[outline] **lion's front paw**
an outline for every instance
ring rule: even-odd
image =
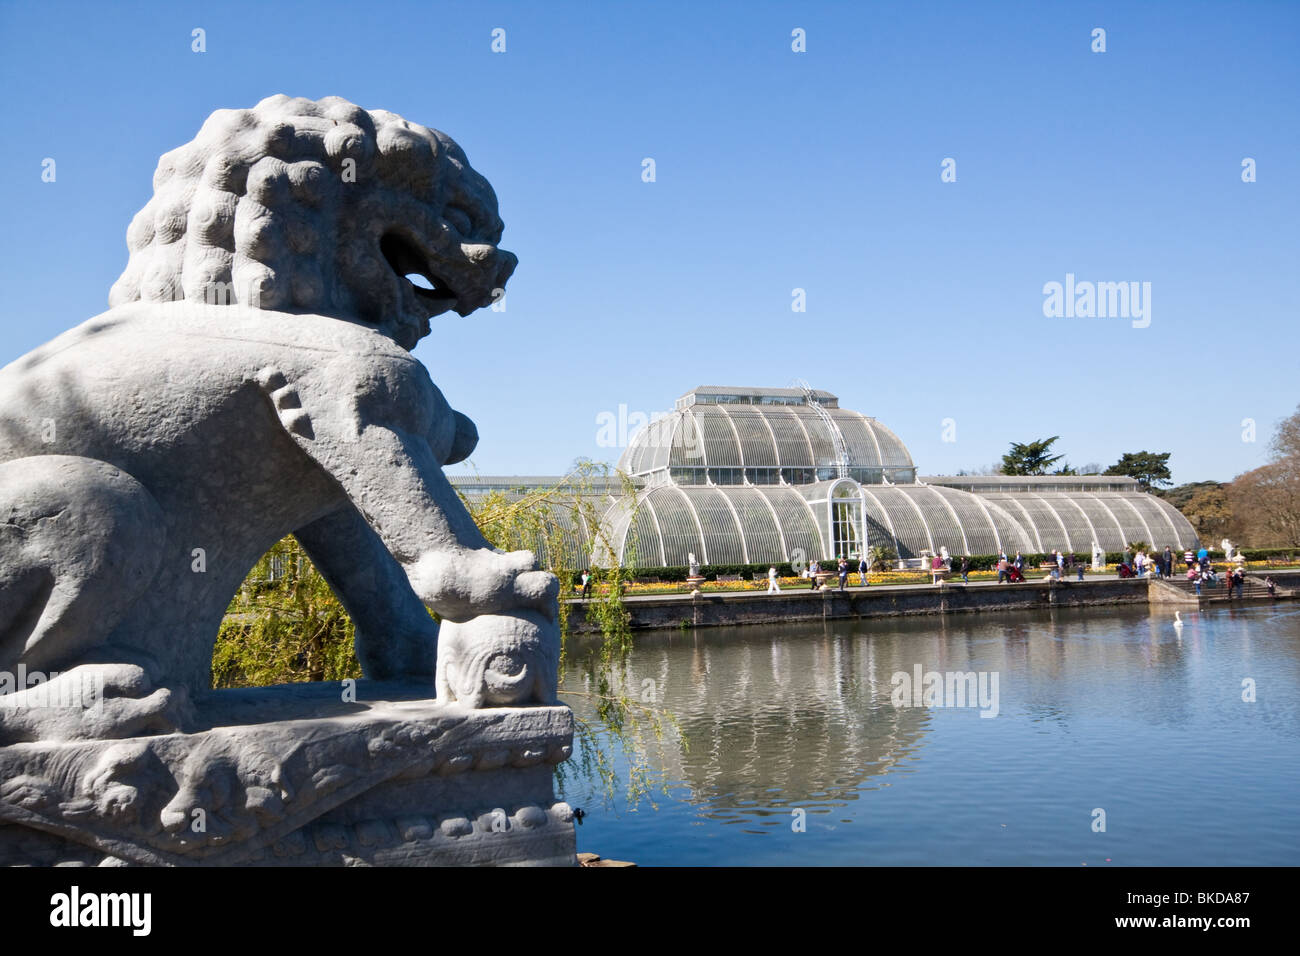
[[[536,558],[530,550],[504,553],[484,549],[425,554],[407,572],[414,590],[428,606],[449,621],[466,621],[479,615],[519,609],[534,609],[553,621],[558,615],[558,581],[552,573],[536,570]]]

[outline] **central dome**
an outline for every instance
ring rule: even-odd
[[[917,473],[909,452],[897,435],[876,420],[838,406],[838,398],[827,392],[809,389],[702,386],[680,397],[673,412],[652,422],[633,437],[619,461],[619,469],[649,485],[668,483],[682,485],[807,484],[843,476],[868,484],[913,482]]]

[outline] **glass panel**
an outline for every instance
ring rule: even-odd
[[[649,436],[650,446],[643,464],[645,470],[664,468],[668,465],[670,446],[673,434],[684,417],[683,413],[677,413],[657,420],[651,423]]]
[[[856,468],[870,468],[879,467],[880,463],[878,451],[860,416],[843,410],[837,410],[831,413],[847,445],[851,465]]]
[[[868,549],[881,546],[888,547],[897,551],[898,546],[895,541],[886,516],[885,510],[882,505],[877,503],[877,489],[872,489],[871,493],[866,498],[866,521],[867,545]]]
[[[872,430],[879,445],[882,462],[885,466],[892,466],[912,468],[913,461],[903,442],[889,429],[873,419],[868,419],[865,424]]]
[[[1100,504],[1104,504],[1112,510],[1122,525],[1134,528],[1127,536],[1128,541],[1144,540],[1153,548],[1163,547],[1165,542],[1162,532],[1167,535],[1167,523],[1162,520],[1153,521],[1142,511],[1137,508],[1134,499],[1126,494],[1112,496],[1097,496]]]
[[[775,436],[779,462],[782,467],[801,468],[809,468],[811,464],[808,442],[804,431],[796,419],[792,410],[772,408],[768,413],[768,421]]]
[[[833,469],[837,462],[838,457],[834,439],[827,424],[810,409],[805,406],[799,412],[800,419],[807,432],[808,439],[811,444],[814,457],[813,465],[820,469],[829,469],[826,478],[835,476]]]
[[[714,489],[691,489],[690,495],[706,537],[708,562],[712,564],[728,563],[733,564],[741,563],[745,560],[741,545],[740,529],[722,493]]]
[[[745,489],[729,489],[724,492],[734,508],[740,521],[750,563],[779,563],[787,559],[782,552],[780,536],[771,510],[757,491]]]
[[[623,563],[633,567],[650,567],[661,566],[662,554],[660,538],[650,506],[643,503],[637,510],[634,519],[630,524],[633,535],[625,537]]]
[[[745,466],[777,466],[776,450],[773,441],[772,434],[765,423],[761,412],[742,409],[728,409],[731,420],[740,439]]]
[[[918,557],[922,551],[930,548],[929,537],[924,524],[901,488],[883,487],[872,491],[881,501],[888,513],[897,538],[899,557],[904,559]]]
[[[1045,536],[1044,544],[1051,550],[1064,550],[1069,551],[1077,549],[1090,550],[1092,540],[1097,539],[1103,548],[1109,547],[1106,542],[1115,540],[1120,532],[1112,525],[1108,535],[1105,529],[1094,529],[1089,523],[1086,514],[1079,509],[1071,506],[1069,498],[1058,493],[1045,493],[1039,496],[1054,513],[1064,528],[1064,539],[1058,538],[1048,543]]]
[[[686,566],[689,562],[689,554],[693,552],[702,563],[705,559],[704,551],[697,526],[684,496],[687,492],[672,487],[653,490],[649,496],[659,521],[663,541],[665,562],[671,566]]]
[[[966,539],[970,554],[997,554],[998,537],[994,532],[993,522],[974,496],[950,489],[931,487],[931,491],[953,508],[957,515]],[[955,555],[962,553],[949,547],[950,554]],[[1020,535],[1015,543],[1019,546]]]
[[[1013,501],[1023,509],[1033,526],[1042,551],[1049,552],[1053,550],[1068,549],[1064,527],[1055,510],[1046,502],[1037,497],[1022,495],[993,494],[986,497],[996,501]],[[1087,548],[1091,539],[1082,541],[1082,547]]]
[[[776,488],[763,491],[772,503],[782,527],[788,552],[783,558],[790,561],[794,549],[801,549],[808,560],[819,560],[825,557],[820,533],[802,496],[792,489]]]
[[[861,506],[859,502],[834,502],[833,507],[832,534],[834,555],[856,560],[862,553],[862,543],[860,539],[860,526]]]
[[[938,495],[926,486],[906,486],[898,490],[917,504],[924,519],[924,524],[928,526],[935,551],[946,547],[950,554],[961,554],[964,550],[961,529],[952,514]]]
[[[1143,496],[1136,499],[1131,499],[1137,508],[1148,516],[1148,521],[1156,534],[1163,535],[1166,528],[1171,537],[1159,543],[1162,548],[1166,544],[1176,544],[1178,548],[1184,549],[1197,543],[1195,531],[1185,517],[1168,503],[1151,496]],[[1158,513],[1160,517],[1154,517]]]
[[[1091,542],[1095,539],[1104,550],[1121,550],[1125,541],[1137,539],[1129,536],[1133,530],[1124,523],[1127,517],[1127,525],[1140,525],[1135,515],[1110,508],[1104,503],[1086,495],[1059,494],[1060,499],[1069,501],[1086,515],[1096,530],[1096,536],[1088,532],[1084,538],[1072,536],[1075,548],[1091,552]],[[1148,537],[1144,531],[1138,536],[1144,539]],[[1117,547],[1111,546],[1112,541]]]
[[[1017,529],[1023,528],[1026,536],[1024,546],[1016,545],[1017,549],[1028,552],[1039,552],[1044,550],[1040,542],[1036,525],[1032,517],[1023,506],[1021,499],[1011,496],[980,495],[983,501],[995,515],[1003,512],[1014,522]],[[1012,546],[1004,539],[1003,547],[1010,553]]]
[[[702,467],[709,463],[707,455],[712,449],[710,445],[706,445],[701,430],[700,420],[706,420],[710,414],[717,414],[714,410],[695,406],[691,411],[675,416],[678,420],[677,426],[671,437],[671,447],[668,451],[668,462],[673,465],[684,465]]]
[[[724,412],[718,409],[696,409],[694,416],[700,433],[699,437],[704,443],[704,456],[709,467],[726,466],[739,466],[741,462],[735,434]]]

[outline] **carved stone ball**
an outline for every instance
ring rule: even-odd
[[[556,685],[558,673],[559,641],[556,626],[537,611],[518,610],[505,613],[479,616],[463,623],[443,621],[439,635],[436,678],[438,699],[446,702],[455,701],[474,707],[539,704],[547,705],[556,703]]]

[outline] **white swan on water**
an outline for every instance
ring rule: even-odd
[[[1177,609],[1175,612],[1175,619],[1173,625],[1176,630],[1180,632],[1185,624],[1181,619],[1180,613]]]

